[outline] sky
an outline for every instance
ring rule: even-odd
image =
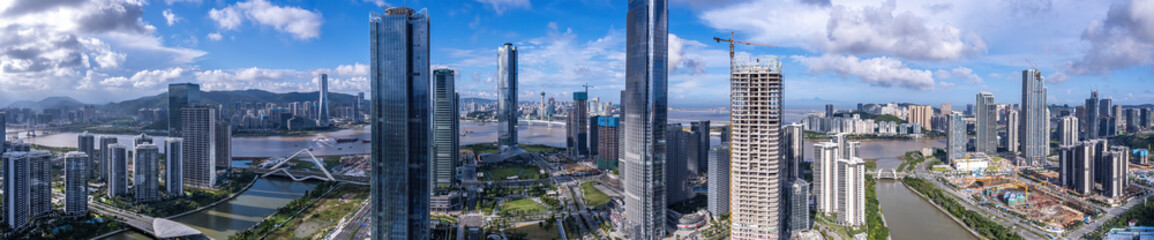
[[[624,84],[626,0],[455,0],[451,1],[345,0],[310,1],[300,0],[0,0],[0,107],[19,100],[37,100],[51,96],[68,96],[87,103],[107,103],[163,93],[169,83],[198,82],[204,91],[258,89],[276,92],[317,91],[320,73],[329,73],[331,91],[346,93],[369,91],[369,15],[386,7],[406,6],[427,11],[431,22],[432,65],[457,70],[457,88],[462,97],[496,98],[497,48],[507,42],[519,46],[519,96],[522,101],[538,101],[541,91],[560,100],[571,100],[571,93],[589,85],[590,96],[615,103]],[[904,102],[933,105],[973,103],[977,92],[992,92],[998,103],[1020,103],[1022,70],[1035,67],[1045,75],[1049,104],[1081,104],[1092,89],[1120,104],[1154,103],[1154,1],[1144,0],[916,0],[839,1],[835,0],[669,0],[669,102],[674,108],[728,107],[728,46],[712,40],[716,36],[778,46],[777,48],[737,45],[738,57],[774,55],[783,63],[786,108],[812,108],[828,102],[847,109],[858,103]]]

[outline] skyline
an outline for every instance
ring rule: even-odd
[[[11,44],[0,50],[0,107],[20,100],[37,100],[45,96],[69,96],[87,103],[103,103],[162,93],[168,83],[190,82],[202,84],[204,91],[258,89],[276,92],[317,91],[320,73],[329,73],[331,91],[352,94],[369,90],[364,17],[384,6],[424,6],[437,23],[431,28],[431,66],[452,68],[459,73],[461,97],[496,98],[496,48],[506,41],[518,45],[522,52],[520,98],[532,99],[543,90],[551,97],[566,99],[584,83],[592,85],[590,96],[616,103],[624,82],[624,3],[609,1],[552,2],[504,1],[457,2],[339,1],[330,2],[169,0],[149,2],[125,1],[35,4],[31,1],[0,2],[0,25]],[[1154,3],[1130,0],[1086,3],[1062,0],[1038,3],[1001,1],[992,6],[980,2],[916,1],[790,1],[772,6],[756,1],[703,1],[675,0],[670,2],[670,104],[674,107],[724,107],[727,98],[725,83],[728,67],[724,46],[709,39],[735,30],[735,39],[777,45],[783,48],[738,47],[739,54],[780,55],[791,92],[785,99],[785,106],[837,104],[841,109],[858,102],[908,102],[935,105],[941,103],[966,104],[971,94],[984,90],[998,96],[1013,96],[1020,92],[1017,73],[1036,64],[1050,89],[1047,103],[1078,105],[1092,89],[1122,105],[1154,101],[1152,90],[1128,87],[1149,81],[1154,52],[1154,34],[1144,27],[1154,23],[1154,16],[1138,14],[1154,8]],[[1132,51],[1107,52],[1112,46]]]

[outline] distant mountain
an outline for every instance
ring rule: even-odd
[[[237,104],[258,103],[262,104],[271,103],[281,106],[287,106],[293,102],[318,101],[319,96],[319,92],[304,92],[276,93],[260,90],[236,90],[234,91],[206,91],[201,93],[201,104],[233,106],[231,105]],[[135,114],[140,108],[167,108],[168,100],[168,93],[162,93],[157,95],[119,102],[111,103],[97,108],[102,110],[122,114]],[[355,100],[355,95],[330,92],[329,99],[332,103],[331,108],[335,108],[352,106]]]
[[[25,108],[32,109],[35,111],[40,111],[44,109],[61,109],[65,111],[69,111],[81,108],[87,104],[81,102],[70,97],[49,97],[36,102],[30,101],[18,101],[10,104],[5,108]]]

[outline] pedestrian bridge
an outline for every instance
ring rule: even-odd
[[[158,239],[213,239],[206,236],[200,231],[186,225],[164,218],[157,218],[123,210],[100,203],[94,202],[90,204],[92,210],[102,214],[118,218],[129,226]]]
[[[907,174],[908,173],[902,172],[898,172],[897,173],[895,169],[883,169],[879,168],[875,174],[872,176],[876,179],[899,179],[904,178]]]

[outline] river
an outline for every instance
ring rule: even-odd
[[[319,183],[313,182],[296,182],[286,179],[273,177],[259,179],[250,189],[233,199],[221,204],[202,211],[174,219],[176,221],[190,226],[200,231],[211,238],[223,240],[236,233],[252,226],[273,213],[279,208],[287,204],[315,187]],[[116,235],[110,238],[115,240],[128,239],[152,239],[144,235],[133,231]]]

